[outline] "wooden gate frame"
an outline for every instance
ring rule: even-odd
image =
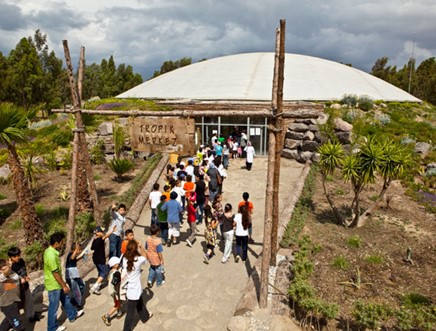
[[[110,110],[105,111],[81,109],[80,97],[83,77],[84,47],[81,47],[79,73],[79,89],[75,84],[67,40],[63,41],[65,55],[73,103],[73,107],[69,109],[52,109],[52,113],[75,113],[76,125],[74,131],[73,164],[77,165],[72,170],[72,179],[66,250],[67,254],[73,241],[76,197],[77,186],[75,179],[78,170],[77,167],[78,153],[83,153],[88,153],[84,132],[84,126],[81,117],[81,113],[100,115],[129,117],[127,116],[180,117],[225,116],[231,117],[242,116],[267,118],[269,134],[267,180],[265,206],[264,228],[259,307],[266,308],[268,303],[268,284],[269,266],[276,266],[276,257],[278,249],[279,198],[280,161],[284,141],[284,118],[317,118],[322,112],[322,108],[314,109],[313,105],[309,107],[303,104],[283,103],[284,66],[285,56],[285,36],[286,20],[280,19],[280,27],[276,29],[276,40],[272,100],[271,104],[259,102],[255,103],[232,103],[224,104],[216,102],[196,104],[190,103],[173,103],[167,104],[177,109],[170,111],[153,111],[131,110],[124,111]],[[88,183],[94,208],[98,205],[98,199],[93,180],[91,162],[87,154],[86,168]]]

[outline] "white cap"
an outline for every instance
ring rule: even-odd
[[[113,256],[109,259],[108,264],[110,268],[111,268],[117,264],[121,263],[120,262],[120,258],[116,256]]]

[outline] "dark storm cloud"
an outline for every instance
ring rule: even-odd
[[[9,31],[13,31],[22,28],[26,26],[26,22],[25,18],[22,14],[20,7],[16,6],[17,5],[8,4],[0,2],[0,30]]]
[[[144,76],[148,77],[166,60],[175,60],[184,57],[192,57],[194,61],[225,55],[246,52],[274,52],[275,30],[278,26],[280,18],[286,18],[286,52],[316,56],[344,63],[369,71],[376,60],[387,55],[394,64],[404,65],[410,56],[415,41],[415,56],[418,62],[436,54],[436,42],[434,24],[436,20],[436,1],[432,0],[271,0],[162,0],[134,1],[96,0],[91,4],[83,0],[75,0],[73,10],[73,1],[55,2],[46,1],[39,11],[23,16],[18,7],[12,5],[7,8],[16,19],[1,23],[13,30],[22,27],[27,18],[27,28],[41,28],[53,42],[58,54],[62,51],[59,40],[66,38],[70,40],[74,50],[82,45],[87,46],[87,63],[99,62],[113,54],[117,63],[133,64],[135,70],[146,70]],[[32,0],[16,0],[19,5],[24,6]],[[86,9],[91,6],[98,9],[91,12]],[[4,39],[0,34],[0,48]]]

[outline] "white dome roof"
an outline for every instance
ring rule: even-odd
[[[220,57],[192,64],[167,73],[145,82],[117,96],[119,98],[137,98],[175,100],[200,100],[267,101],[271,100],[274,63],[274,53],[247,53]],[[315,57],[287,53],[285,59],[284,101],[307,101],[339,100],[346,94],[367,95],[375,100],[421,102],[416,97],[386,82],[360,70],[335,62]]]

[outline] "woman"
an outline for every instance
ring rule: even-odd
[[[255,154],[255,150],[250,141],[248,141],[247,145],[244,149],[246,156],[246,167],[249,172],[251,170]]]
[[[140,319],[143,323],[147,322],[154,314],[149,313],[142,299],[142,295],[141,272],[141,266],[147,262],[146,255],[146,251],[142,245],[134,240],[128,242],[123,261],[123,266],[127,271],[127,314],[125,319],[123,331],[132,331],[132,322],[134,319],[135,309],[139,315]]]
[[[222,231],[225,242],[224,252],[221,263],[227,263],[231,254],[232,250],[232,246],[234,233],[234,228],[236,224],[234,220],[234,216],[232,212],[232,205],[227,202],[224,209],[224,213],[221,218],[222,227]]]
[[[204,255],[204,263],[209,264],[210,257],[211,258],[214,254],[214,249],[217,243],[217,240],[216,229],[219,223],[218,220],[216,220],[212,214],[211,207],[207,204],[204,210],[205,214],[205,219],[206,227],[205,231],[206,247],[206,252]]]
[[[248,230],[250,223],[250,219],[247,207],[243,206],[239,208],[239,213],[235,215],[234,220],[236,224],[235,236],[236,234],[236,253],[235,262],[238,262],[240,258],[245,262],[247,258],[248,244]]]

